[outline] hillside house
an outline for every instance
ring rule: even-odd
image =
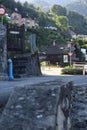
[[[71,44],[71,49],[72,47],[71,51],[71,55],[70,52],[67,42],[66,44],[55,44],[55,42],[49,46],[46,51],[46,60],[50,62],[52,64],[65,65],[69,64],[70,60],[70,55],[71,57],[72,62],[77,61],[78,61],[78,57],[77,59],[74,49],[75,51],[74,44]]]
[[[24,23],[25,27],[30,27],[31,28],[36,26],[36,23],[34,19],[30,18],[22,18],[24,19]]]
[[[29,17],[24,16],[23,14],[19,14],[18,12],[14,11],[11,15],[11,19],[10,17],[11,23],[16,24],[20,26],[24,24],[26,28],[29,27],[31,28],[36,26],[37,25],[35,19],[33,19]]]
[[[18,12],[13,12],[10,17],[11,17],[10,21],[11,19],[11,23],[16,24],[20,26],[23,24],[23,19],[21,15],[22,14],[16,13]]]

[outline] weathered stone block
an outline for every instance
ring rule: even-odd
[[[70,122],[69,118],[70,114],[70,104],[72,87],[72,83],[70,82],[66,83],[62,81],[58,80],[60,81],[53,81],[42,83],[35,85],[29,86],[29,85],[21,87],[16,87],[10,96],[10,97],[6,106],[2,114],[0,121],[0,130],[69,130],[70,126]]]

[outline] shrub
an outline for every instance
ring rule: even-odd
[[[83,74],[83,69],[81,68],[66,68],[62,69],[62,73],[61,71],[62,74],[67,74],[78,75]]]

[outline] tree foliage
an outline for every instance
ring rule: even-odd
[[[50,8],[50,12],[55,14],[56,15],[63,16],[61,15],[66,16],[66,8],[56,4],[55,4]]]
[[[66,7],[68,11],[73,10],[84,16],[87,16],[87,0],[79,0],[77,1],[67,5]]]
[[[87,34],[87,21],[85,17],[81,15],[74,11],[70,11],[68,15],[69,23],[70,26],[72,26],[73,30],[74,31],[78,34]]]
[[[8,9],[13,11],[15,9],[16,5],[16,4],[15,0],[1,0],[0,3],[1,4],[3,5]]]
[[[68,19],[66,16],[56,16],[56,23],[58,26],[59,27],[60,27],[63,32],[67,31],[69,26]]]

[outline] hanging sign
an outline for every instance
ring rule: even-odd
[[[5,7],[0,5],[0,16],[1,16],[5,15],[6,11],[6,8]]]

